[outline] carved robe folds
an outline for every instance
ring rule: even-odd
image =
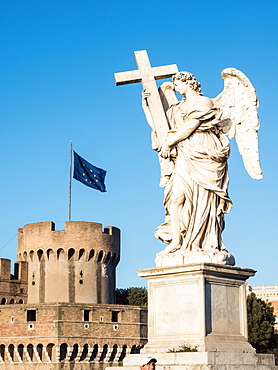
[[[196,119],[200,121],[199,127],[187,138],[177,143],[177,155],[171,179],[165,189],[164,205],[166,212],[165,222],[156,229],[156,237],[167,243],[171,243],[172,235],[171,218],[169,212],[171,202],[175,201],[175,197],[183,197],[184,201],[179,213],[179,222],[180,232],[183,238],[182,249],[191,250],[201,250],[205,251],[225,249],[221,239],[221,233],[224,228],[224,214],[230,211],[232,204],[227,194],[228,182],[227,160],[230,152],[228,139],[218,130],[219,116],[219,110],[215,108],[211,109],[204,104],[192,105],[185,111],[186,102],[182,101],[170,107],[167,113],[172,129],[178,130],[191,119]]]

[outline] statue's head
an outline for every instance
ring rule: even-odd
[[[174,82],[177,80],[179,80],[187,84],[192,90],[196,91],[199,95],[203,95],[201,91],[201,86],[199,82],[198,83],[194,75],[189,72],[182,71],[175,74],[172,78],[173,82]]]

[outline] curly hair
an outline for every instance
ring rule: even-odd
[[[172,78],[173,82],[176,80],[179,80],[186,83],[190,86],[190,88],[196,91],[199,95],[203,95],[201,91],[201,86],[199,82],[198,83],[194,75],[189,72],[182,71],[175,74]]]

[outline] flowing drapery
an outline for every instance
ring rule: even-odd
[[[179,212],[179,226],[183,241],[181,249],[194,250],[200,249],[205,250],[216,249],[220,250],[225,248],[222,243],[221,234],[224,228],[224,214],[230,211],[232,204],[227,194],[228,184],[228,177],[227,160],[230,152],[228,138],[219,132],[217,125],[220,115],[217,109],[209,107],[204,103],[193,104],[191,108],[182,101],[169,108],[168,117],[172,128],[178,130],[191,119],[198,120],[200,124],[196,130],[187,138],[177,143],[177,155],[174,165],[174,169],[169,182],[165,189],[164,204],[166,212],[165,222],[156,229],[155,236],[168,244],[172,239],[171,210],[171,202],[178,196],[184,199]]]

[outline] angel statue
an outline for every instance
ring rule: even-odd
[[[190,72],[176,72],[169,74],[161,73],[162,77],[156,77],[155,79],[172,76],[172,82],[164,82],[158,90],[154,80],[155,88],[151,82],[151,68],[145,51],[140,51],[135,54],[141,75],[137,76],[134,70],[128,82],[123,82],[127,72],[122,72],[123,78],[116,76],[120,84],[142,81],[144,89],[142,95],[142,106],[148,122],[152,129],[152,147],[158,152],[161,169],[161,180],[160,185],[165,187],[164,201],[165,213],[165,221],[155,230],[155,236],[167,244],[166,248],[156,255],[156,266],[171,266],[189,263],[206,262],[235,265],[234,257],[227,251],[222,239],[222,233],[224,229],[224,215],[231,210],[232,204],[228,194],[228,170],[227,163],[230,153],[229,139],[235,138],[246,169],[250,176],[255,179],[262,179],[262,173],[259,161],[257,132],[259,127],[257,94],[251,83],[243,73],[233,67],[222,70],[221,76],[224,81],[224,90],[214,99],[203,96],[200,84]],[[162,125],[157,115],[159,103],[166,124]],[[183,96],[182,101],[177,100],[176,91]],[[161,67],[152,67],[158,73]],[[144,83],[143,72],[147,76]],[[173,65],[167,67],[173,70]]]
[[[155,236],[169,245],[157,255],[156,263],[161,265],[167,254],[166,266],[169,262],[169,255],[179,251],[178,257],[189,262],[213,262],[233,265],[235,263],[232,255],[228,253],[222,241],[222,232],[224,228],[224,214],[230,211],[232,203],[228,195],[228,170],[227,163],[230,153],[230,146],[227,134],[231,138],[235,137],[246,169],[250,176],[255,179],[262,179],[262,173],[259,161],[257,132],[259,127],[259,123],[257,110],[258,102],[255,90],[248,78],[241,72],[233,68],[228,68],[222,71],[221,76],[224,81],[224,90],[214,99],[203,96],[200,84],[190,72],[178,72],[172,78],[172,82],[164,82],[160,88],[160,94],[169,125],[169,129],[165,141],[158,149],[156,145],[156,134],[153,130],[153,145],[165,161],[160,161],[162,169],[162,182],[165,187],[164,204],[166,213],[165,222],[156,229]],[[150,95],[147,91],[143,91],[143,99],[142,104],[149,125],[155,128],[148,102]],[[174,91],[183,95],[183,99],[179,102]]]

